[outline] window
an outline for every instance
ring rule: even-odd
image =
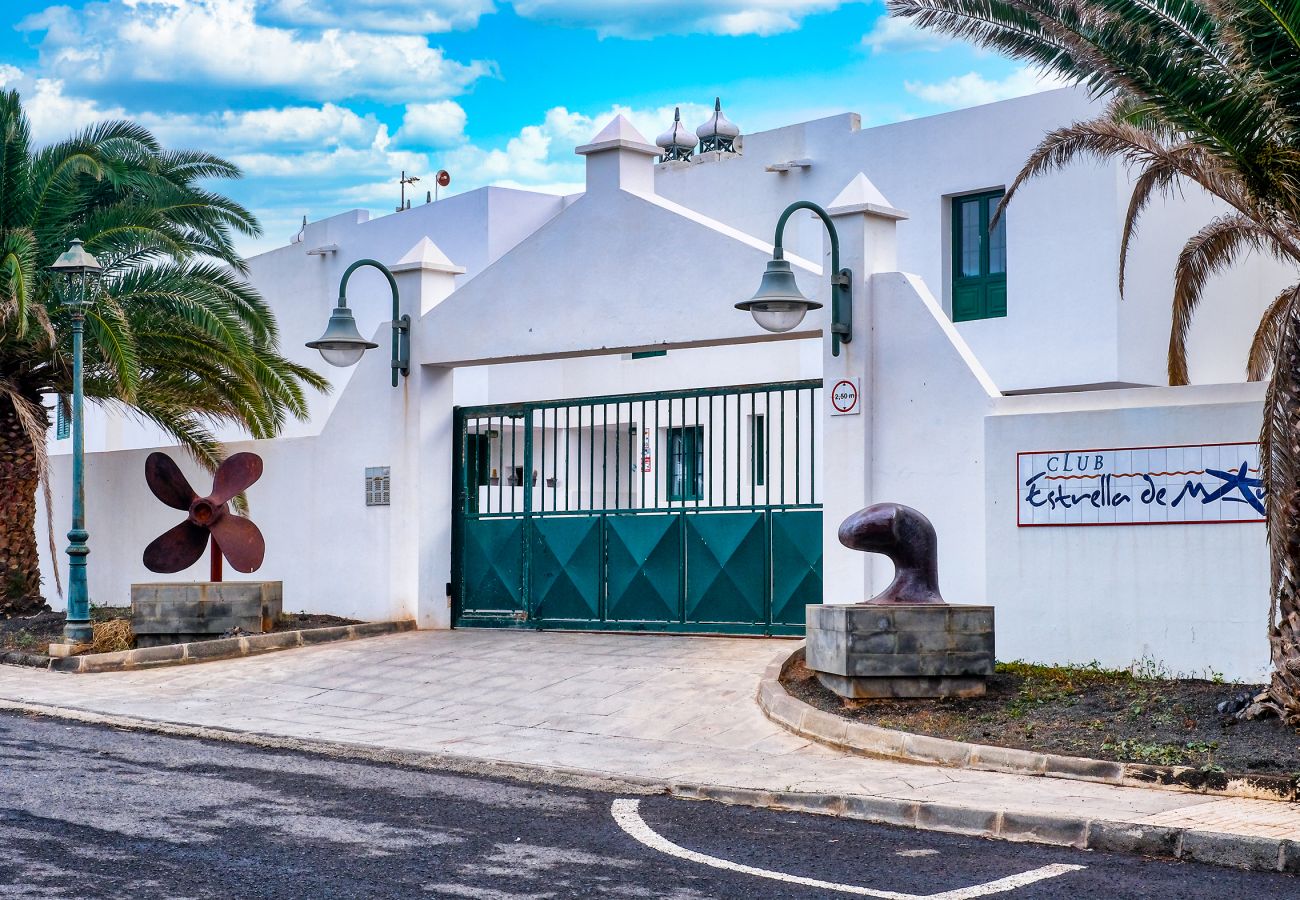
[[[764,486],[766,470],[766,440],[765,419],[764,415],[753,415],[751,419],[751,463],[753,483],[756,486]]]
[[[67,397],[63,395],[59,395],[56,399],[55,403],[56,419],[56,440],[61,440],[66,439],[70,436],[71,424]]]
[[[465,488],[466,511],[472,513],[478,513],[479,493],[478,488],[490,484],[491,478],[490,460],[491,456],[490,448],[491,434],[470,434],[466,436],[464,468],[465,468]]]
[[[1004,192],[1000,191],[957,197],[952,199],[952,319],[957,322],[1006,316],[1007,312],[1006,295],[1006,235],[1005,216],[1001,217],[993,231],[989,230],[989,223]]]
[[[673,501],[699,501],[703,495],[703,428],[699,426],[680,428],[676,427],[668,429],[668,445],[670,466],[668,473],[668,500]]]
[[[639,351],[631,353],[631,359],[636,360],[642,359],[663,357],[667,355],[668,350],[652,350],[650,351]]]

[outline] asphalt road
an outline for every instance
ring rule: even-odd
[[[779,813],[654,796],[638,798],[374,764],[0,714],[0,898],[381,898],[442,897],[505,900],[528,898],[784,898],[946,896],[946,900],[990,896],[1017,899],[1297,900],[1300,878],[958,837],[817,816]],[[959,890],[1049,867],[1054,876],[991,894]],[[792,881],[791,877],[833,883],[837,888]]]

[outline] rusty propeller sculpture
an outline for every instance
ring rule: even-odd
[[[258,527],[247,518],[233,514],[228,505],[231,500],[258,480],[263,472],[263,461],[254,453],[238,453],[223,461],[215,473],[212,491],[206,498],[198,496],[174,461],[164,453],[154,452],[147,458],[145,470],[147,484],[156,497],[170,507],[187,512],[187,519],[158,537],[144,550],[143,561],[148,570],[159,573],[179,572],[194,564],[202,555],[210,540],[212,545],[212,581],[221,581],[221,556],[225,556],[233,568],[242,573],[252,573],[261,566],[265,553],[265,541]]]

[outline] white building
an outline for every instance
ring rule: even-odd
[[[345,267],[365,257],[392,267],[413,326],[411,376],[389,386],[388,282],[371,269],[358,270],[347,294],[363,332],[381,345],[353,369],[328,369],[335,393],[314,399],[312,419],[271,442],[231,444],[263,455],[267,474],[251,491],[252,515],[269,540],[261,577],[283,580],[286,606],[372,619],[414,616],[424,628],[466,625],[797,633],[805,602],[857,602],[890,581],[890,566],[839,547],[834,530],[849,512],[885,499],[919,507],[938,527],[945,597],[997,606],[999,658],[1127,664],[1144,657],[1176,671],[1255,677],[1267,667],[1265,534],[1248,486],[1213,497],[1225,471],[1250,477],[1263,387],[1242,382],[1248,340],[1266,302],[1295,275],[1252,259],[1213,284],[1190,339],[1193,387],[1164,388],[1171,271],[1180,244],[1216,212],[1211,200],[1190,194],[1147,213],[1121,300],[1115,275],[1129,180],[1116,165],[1079,166],[1030,182],[1012,203],[1002,231],[987,232],[987,214],[1045,131],[1096,111],[1081,91],[1059,91],[867,130],[848,114],[741,137],[737,150],[660,163],[656,147],[618,118],[586,145],[587,191],[568,198],[488,187],[373,220],[358,210],[307,225],[300,241],[250,259],[251,279],[276,310],[288,355],[327,369],[304,343],[320,335]],[[143,485],[143,459],[162,439],[130,421],[100,414],[90,422],[87,490],[92,600],[125,604],[131,582],[158,580],[139,563],[142,548],[176,518]],[[853,279],[853,340],[831,356],[825,307],[787,334],[768,334],[732,305],[752,294],[768,258],[777,216],[794,200],[811,200],[830,211]],[[821,220],[800,211],[786,228],[786,253],[804,293],[828,303],[827,241]],[[835,415],[825,388],[846,380],[857,389],[856,415]],[[67,457],[56,460],[55,531],[67,531]],[[181,577],[206,578],[205,561]],[[197,487],[207,480],[183,460]]]

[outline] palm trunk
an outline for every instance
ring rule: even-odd
[[[1291,725],[1300,725],[1300,290],[1293,295],[1290,307],[1277,337],[1273,368],[1264,406],[1264,420],[1260,442],[1271,561],[1271,600],[1269,620],[1270,650],[1273,672],[1268,690],[1245,714],[1273,711]]]
[[[36,534],[36,499],[39,482],[38,452],[23,427],[9,399],[0,399],[0,618],[32,614],[42,609],[41,580]]]

